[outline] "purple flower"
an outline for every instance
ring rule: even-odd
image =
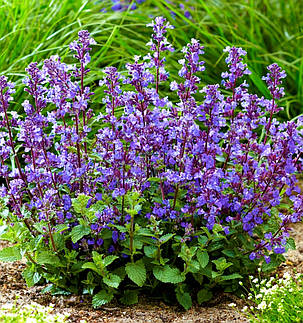
[[[117,243],[119,236],[118,231],[113,231],[112,234],[112,239],[114,243]]]
[[[87,239],[87,244],[90,245],[94,245],[95,243],[95,239]]]
[[[271,259],[270,256],[264,256],[264,258],[267,264],[270,263]]]
[[[103,200],[102,199],[102,194],[100,193],[96,193],[96,195],[95,196],[97,201]]]
[[[97,225],[99,224],[93,223],[95,224],[91,224],[91,228],[93,231],[97,231],[99,226]]]
[[[252,253],[251,252],[249,256],[250,260],[254,261],[252,260],[256,259],[256,254],[257,253],[253,252]]]
[[[96,244],[99,246],[103,245],[104,242],[103,239],[99,238],[98,240],[97,238]]]

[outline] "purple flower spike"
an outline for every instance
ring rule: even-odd
[[[285,95],[283,87],[279,87],[282,83],[282,78],[283,80],[286,76],[286,75],[285,71],[281,69],[282,68],[278,66],[279,65],[275,63],[270,65],[267,68],[269,72],[267,75],[262,77],[262,80],[265,80],[268,88],[273,98],[273,99],[278,100],[282,98]]]
[[[243,75],[247,74],[251,74],[251,71],[247,68],[247,64],[242,63],[243,59],[242,55],[243,56],[246,56],[246,51],[241,48],[227,46],[223,51],[228,53],[228,57],[225,60],[228,65],[229,69],[229,72],[226,72],[222,73],[223,82],[222,80],[222,82],[226,89],[233,89],[235,88],[237,79],[241,78]]]

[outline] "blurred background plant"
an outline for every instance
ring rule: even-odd
[[[35,302],[21,306],[22,305],[17,305],[17,300],[13,303],[7,303],[0,307],[0,319],[2,323],[46,323],[44,322],[53,323],[63,323],[68,321],[69,313],[63,314],[54,313],[54,305],[52,304],[46,307]]]
[[[303,41],[303,2],[295,0],[185,0],[181,1],[155,0],[112,1],[108,0],[97,1],[89,0],[76,1],[66,0],[1,0],[0,13],[1,24],[0,31],[0,73],[10,76],[19,84],[24,75],[24,70],[31,61],[40,61],[54,53],[64,56],[68,53],[67,46],[80,29],[88,29],[99,44],[93,53],[91,68],[94,72],[88,82],[92,82],[100,78],[100,70],[107,65],[114,65],[122,70],[131,57],[145,50],[146,29],[145,25],[151,16],[163,15],[178,29],[172,36],[176,48],[187,42],[193,37],[200,39],[207,49],[205,59],[207,68],[204,83],[219,83],[218,72],[224,64],[222,50],[227,45],[242,46],[248,53],[249,69],[253,71],[249,82],[261,95],[269,95],[259,76],[264,75],[266,65],[275,62],[281,65],[288,75],[286,84],[287,94],[282,103],[287,108],[279,115],[284,119],[291,119],[302,112],[303,88]],[[174,65],[169,69],[172,75],[177,69]],[[20,91],[16,97],[17,102],[21,102]],[[220,57],[217,61],[213,62],[212,57]]]

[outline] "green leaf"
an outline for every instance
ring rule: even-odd
[[[197,296],[197,300],[199,305],[204,302],[205,302],[209,301],[212,297],[213,295],[211,291],[207,289],[202,289],[198,292]]]
[[[22,258],[19,247],[13,246],[12,247],[8,247],[1,250],[0,251],[0,261],[7,262],[13,262],[21,260]]]
[[[160,182],[163,180],[161,178],[155,177],[149,177],[148,180],[152,182]]]
[[[54,233],[53,236],[54,242],[56,246],[57,250],[58,251],[62,251],[60,250],[64,249],[65,245],[64,235],[63,235],[59,233]]]
[[[166,265],[163,267],[157,266],[153,268],[153,273],[156,279],[157,279],[162,282],[167,283],[171,283],[176,284],[184,281],[185,279],[185,275],[181,273],[179,269],[177,268],[171,268],[170,266]]]
[[[197,258],[199,262],[201,268],[205,268],[209,262],[209,256],[207,252],[208,251],[204,251],[198,250],[197,253]]]
[[[114,261],[120,257],[114,255],[110,255],[106,257],[105,257],[103,261],[103,263],[105,267],[109,265]]]
[[[45,265],[47,264],[58,267],[62,267],[62,265],[59,257],[55,255],[50,251],[40,251],[39,253],[38,251],[36,258],[36,262],[41,265]]]
[[[227,256],[231,258],[235,258],[236,256],[235,252],[232,250],[222,250],[222,253]]]
[[[27,268],[23,271],[22,276],[25,280],[28,287],[32,287],[33,286],[39,282],[41,278],[41,274],[32,270],[32,268]]]
[[[206,267],[201,269],[200,272],[202,274],[206,276],[211,279],[212,275],[212,265],[210,261]]]
[[[289,238],[287,241],[285,248],[286,246],[286,251],[290,249],[294,250],[296,249],[296,245],[294,240],[293,238]]]
[[[68,230],[69,226],[66,224],[60,224],[55,227],[57,233],[63,232],[64,230]]]
[[[7,225],[1,225],[0,228],[0,238],[2,234],[5,233],[8,227]]]
[[[208,238],[206,236],[202,235],[198,237],[198,241],[201,246],[205,246],[208,240]]]
[[[204,278],[204,276],[202,274],[198,273],[195,274],[194,272],[193,276],[197,282],[201,285],[202,285]]]
[[[97,308],[103,305],[108,303],[112,300],[114,295],[110,293],[109,293],[105,290],[101,290],[100,292],[95,295],[94,296],[92,300],[92,304],[94,308]]]
[[[200,268],[199,262],[195,260],[191,260],[188,264],[188,271],[192,273],[198,273]]]
[[[71,232],[71,238],[73,243],[75,243],[85,236],[85,235],[89,234],[91,230],[90,229],[89,227],[82,225],[78,225],[73,228]]]
[[[117,229],[121,232],[127,232],[128,231],[126,227],[118,225],[109,224],[110,227],[113,227]],[[110,232],[111,237],[112,236],[112,232]]]
[[[178,301],[183,307],[185,310],[189,310],[192,306],[192,299],[189,293],[187,292],[181,292],[178,288],[176,291],[176,297]]]
[[[285,257],[283,255],[279,254],[273,254],[269,257],[271,257],[271,261],[269,263],[263,262],[262,267],[261,265],[262,272],[269,272],[275,269],[284,261],[285,261]]]
[[[140,260],[134,263],[127,263],[125,267],[126,272],[130,280],[131,280],[136,284],[141,287],[142,287],[146,279],[146,271],[145,266],[142,260]]]
[[[155,258],[157,253],[158,248],[155,246],[144,246],[144,252],[147,257],[151,258]]]
[[[107,285],[114,288],[118,288],[120,283],[121,283],[121,278],[117,275],[113,274],[109,274],[109,276],[103,278],[103,282]]]
[[[120,267],[119,267],[112,271],[113,274],[118,275],[121,279],[122,280],[124,279],[126,275],[125,268],[126,267],[122,266]]]
[[[77,198],[72,199],[72,205],[75,211],[80,214],[83,215],[85,215],[87,212],[88,211],[86,207],[88,202],[91,198],[91,197],[84,194],[79,194]]]
[[[221,280],[228,280],[239,279],[243,278],[240,274],[236,273],[232,273],[234,274],[226,275],[221,276]]]
[[[84,269],[90,269],[96,272],[100,275],[102,275],[102,274],[101,270],[97,267],[95,263],[91,262],[87,262],[83,264],[82,267]]]
[[[148,228],[140,228],[137,233],[137,235],[149,237],[154,237],[155,234]]]
[[[126,305],[132,305],[138,303],[138,291],[134,290],[126,290],[123,295],[120,299],[121,303],[125,304]]]
[[[219,258],[219,259],[211,261],[215,264],[218,271],[223,271],[234,264],[230,263],[232,262],[226,262],[226,258],[222,257]]]
[[[168,233],[170,234],[166,234],[159,239],[159,240],[161,243],[162,244],[163,244],[170,240],[175,234],[174,234]]]

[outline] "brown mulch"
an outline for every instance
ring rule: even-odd
[[[88,323],[107,322],[115,322],[128,323],[139,322],[150,323],[175,322],[194,323],[203,322],[207,323],[214,322],[248,322],[248,320],[233,308],[227,305],[233,302],[237,304],[239,309],[244,305],[243,301],[230,294],[224,293],[219,295],[206,306],[195,306],[186,312],[177,306],[169,306],[160,301],[153,300],[141,297],[138,305],[130,306],[123,306],[116,304],[111,304],[100,309],[96,310],[92,309],[89,298],[81,296],[52,296],[49,294],[41,294],[40,291],[44,288],[40,286],[28,288],[22,278],[21,274],[25,266],[23,262],[9,263],[0,263],[0,305],[13,302],[17,299],[17,303],[21,305],[30,303],[34,301],[42,305],[54,304],[57,313],[70,313],[69,322],[77,323],[85,319]],[[291,271],[295,268],[297,272],[303,273],[303,223],[295,224],[293,235],[296,241],[297,249],[289,251],[287,255],[287,261],[280,266],[277,272],[282,275],[286,271]],[[0,241],[0,249],[7,243]]]

